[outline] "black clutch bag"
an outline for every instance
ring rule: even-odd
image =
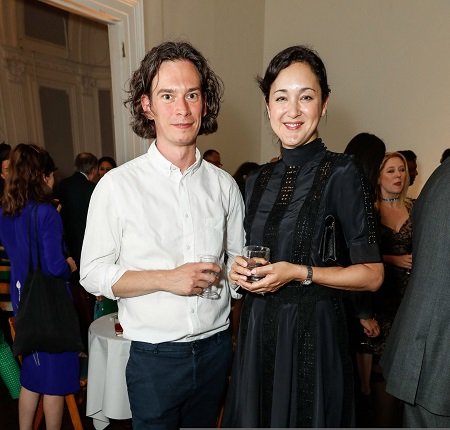
[[[332,214],[325,217],[325,226],[320,245],[319,252],[323,263],[327,266],[347,266],[351,264],[349,253],[340,223]]]

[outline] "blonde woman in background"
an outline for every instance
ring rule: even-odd
[[[375,408],[376,426],[385,427],[401,427],[401,403],[385,391],[385,381],[378,363],[384,351],[386,340],[408,283],[413,264],[412,257],[412,225],[410,216],[414,201],[406,197],[409,184],[409,178],[407,162],[403,155],[397,152],[392,152],[385,155],[380,167],[377,190],[376,208],[379,216],[380,248],[385,268],[385,278],[380,290],[375,293],[375,313],[381,329],[381,335],[373,341],[374,345],[374,363],[372,379]]]

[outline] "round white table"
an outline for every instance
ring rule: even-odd
[[[116,335],[114,328],[114,313],[97,319],[91,325],[89,329],[89,359],[87,393],[86,416],[93,418],[94,427],[98,430],[102,430],[109,425],[109,419],[131,419],[131,414],[126,384],[125,371],[126,365],[129,357],[130,341]]]

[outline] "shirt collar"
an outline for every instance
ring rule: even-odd
[[[86,173],[82,172],[83,171],[78,171],[78,173],[82,174],[89,182],[89,179]]]
[[[155,139],[151,144],[147,152],[151,159],[162,172],[169,175],[175,172],[180,172],[180,169],[164,157],[160,152],[157,147],[157,140]],[[199,150],[196,147],[195,158],[195,162],[185,170],[184,174],[191,173],[195,172],[200,166],[202,161],[202,158]]]

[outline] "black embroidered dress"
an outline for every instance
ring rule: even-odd
[[[353,425],[353,400],[352,367],[348,349],[347,330],[342,299],[345,292],[315,284],[305,286],[292,282],[273,294],[259,295],[248,293],[243,304],[238,343],[225,410],[223,427],[347,427]],[[317,139],[309,144],[290,150],[282,149],[282,160],[264,166],[247,180],[245,225],[248,244],[269,246],[271,250],[271,262],[284,261],[315,266],[323,266],[319,253],[326,215],[333,214],[340,222],[348,248],[350,260],[354,264],[380,261],[375,231],[375,220],[366,183],[349,157],[327,151],[321,140]]]

